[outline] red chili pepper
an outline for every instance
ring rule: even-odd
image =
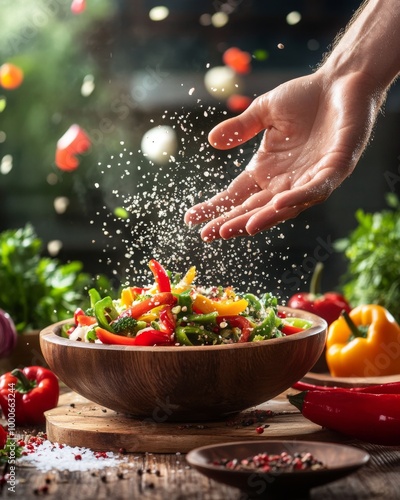
[[[135,337],[129,337],[112,333],[98,326],[95,330],[98,338],[103,344],[116,345],[150,346],[157,345],[172,345],[172,337],[168,333],[153,329],[144,330]]]
[[[157,287],[159,292],[171,292],[171,285],[170,280],[166,271],[162,265],[154,259],[150,259],[149,266],[154,276]]]
[[[292,388],[302,391],[344,391],[359,392],[377,394],[400,394],[400,382],[396,382],[381,384],[377,384],[359,387],[345,387],[331,386],[315,385],[299,381],[292,385]]]
[[[6,419],[11,411],[15,418],[16,425],[26,425],[43,424],[45,421],[44,412],[57,406],[59,395],[59,387],[58,380],[55,374],[50,370],[40,366],[25,367],[23,370],[16,369],[11,372],[6,373],[0,377],[0,404]],[[12,400],[13,406],[9,405]]]
[[[295,395],[288,395],[289,401],[300,410],[305,417],[317,424],[355,438],[377,444],[388,445],[400,445],[400,394],[377,394],[346,390],[318,391],[305,391]]]
[[[231,316],[221,316],[217,317],[217,323],[219,324],[225,322],[229,324],[232,328],[238,327],[241,331],[241,335],[237,343],[243,343],[249,341],[250,337],[253,327],[249,320],[243,316],[237,315]]]
[[[123,312],[119,317],[129,316],[133,318],[137,319],[144,314],[154,308],[163,305],[174,305],[177,300],[173,294],[169,292],[163,292],[154,295],[130,307]]]
[[[319,391],[331,390],[336,389],[336,386],[324,386],[316,385],[299,381],[292,385],[292,388],[301,391],[306,391],[321,390]]]
[[[319,293],[320,285],[320,280],[323,267],[322,263],[318,262],[316,266],[311,280],[309,292],[298,293],[292,296],[287,303],[288,307],[307,311],[315,314],[326,320],[329,326],[334,321],[338,319],[343,310],[350,312],[351,307],[345,298],[341,294],[334,292],[329,292],[322,294]]]
[[[171,336],[174,332],[176,327],[176,319],[172,312],[170,307],[165,307],[167,308],[162,309],[159,314],[160,320],[162,324],[162,331],[167,333]]]

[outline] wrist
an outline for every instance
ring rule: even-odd
[[[336,79],[344,76],[355,75],[371,88],[371,92],[376,92],[383,95],[400,72],[400,38],[398,34],[398,26],[400,22],[400,6],[398,0],[371,0],[363,5],[355,15],[349,25],[320,69],[324,75],[333,75]]]

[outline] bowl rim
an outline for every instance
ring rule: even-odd
[[[290,342],[310,337],[327,331],[327,322],[322,318],[312,313],[305,311],[284,306],[278,306],[278,310],[283,312],[289,317],[298,317],[312,322],[313,326],[301,332],[283,337],[253,342],[211,345],[205,346],[179,346],[179,351],[192,352],[210,352],[229,349],[249,349],[267,345],[271,345]],[[57,334],[63,325],[71,323],[72,319],[63,320],[50,325],[41,330],[40,335],[40,341],[72,348],[112,351],[136,351],[159,352],[177,352],[177,349],[173,349],[174,346],[136,346],[93,343],[87,342],[72,341]]]
[[[314,453],[317,448],[325,449],[328,447],[334,450],[345,452],[351,455],[351,460],[346,456],[343,463],[343,457],[340,465],[331,466],[326,469],[295,471],[280,471],[276,473],[266,473],[266,475],[282,475],[287,477],[291,477],[296,474],[305,475],[310,474],[314,475],[342,469],[342,468],[355,467],[366,465],[371,458],[368,452],[355,446],[344,443],[339,443],[304,440],[282,439],[257,440],[240,440],[201,446],[193,449],[188,452],[186,456],[187,461],[193,466],[198,467],[212,471],[220,471],[247,476],[252,473],[264,474],[260,471],[231,470],[222,468],[210,462],[206,461],[206,457],[211,453],[220,450],[224,450],[228,458],[235,458],[228,455],[233,450],[241,446],[253,448],[254,453],[257,453],[259,447],[269,453],[268,448],[280,447],[284,450],[285,447],[290,447],[294,449],[300,449],[305,448]]]

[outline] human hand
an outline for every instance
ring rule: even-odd
[[[242,173],[237,176],[226,189],[209,200],[196,205],[186,212],[185,221],[189,226],[209,221],[201,231],[201,237],[206,241],[252,235],[269,228],[285,220],[295,217],[306,208],[326,200],[329,196],[352,172],[366,146],[383,98],[372,86],[368,77],[360,73],[352,73],[335,79],[324,74],[322,66],[316,73],[289,81],[257,98],[246,111],[217,125],[209,134],[209,143],[218,149],[230,149],[243,144],[261,131],[265,130],[259,149]]]

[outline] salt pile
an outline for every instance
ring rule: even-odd
[[[26,454],[18,459],[18,465],[23,465],[32,466],[43,472],[48,472],[54,470],[65,471],[65,470],[73,472],[78,471],[100,470],[109,467],[117,467],[123,460],[111,452],[95,452],[90,449],[81,447],[73,447],[57,443],[53,443],[48,440],[41,440],[39,443],[31,446],[28,445],[25,449]]]

